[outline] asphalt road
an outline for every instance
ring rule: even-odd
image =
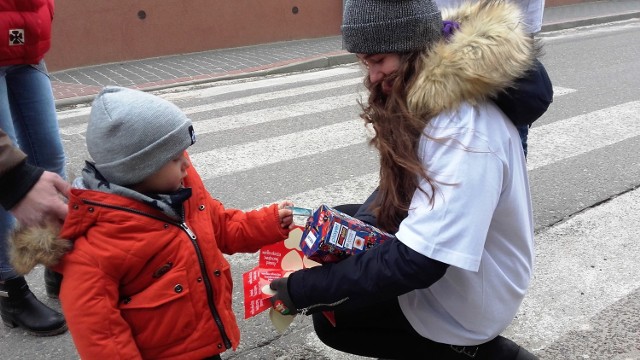
[[[518,316],[505,334],[545,359],[640,359],[640,281],[637,277],[640,255],[636,242],[640,234],[640,158],[640,41],[640,19],[542,34],[546,54],[542,59],[553,81],[556,97],[549,111],[530,130],[528,163],[534,207],[537,251],[535,280]],[[311,207],[363,201],[378,181],[376,154],[367,144],[356,101],[363,89],[361,83],[362,71],[354,65],[296,74],[215,83],[164,90],[158,93],[180,106],[193,119],[198,141],[189,151],[210,192],[230,207],[249,209],[283,199],[292,199],[297,205]],[[241,320],[242,343],[238,351],[224,353],[224,359],[363,359],[331,351],[316,340],[308,318],[298,317],[284,334],[276,333],[264,313],[251,319]],[[6,359],[77,359],[69,333],[53,338],[32,338],[19,329],[0,328],[0,351]],[[77,176],[87,155],[84,140],[88,109],[82,106],[59,111],[61,132],[68,156],[70,178]],[[235,278],[234,307],[242,318],[241,274],[257,264],[256,254],[229,256]],[[28,276],[36,295],[45,300],[41,268]],[[59,306],[55,301],[46,300],[51,306]]]

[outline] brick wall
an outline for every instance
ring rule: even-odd
[[[52,71],[90,65],[193,52],[289,40],[339,35],[342,12],[342,0],[110,0],[103,1],[78,0],[57,0],[54,18],[52,46],[46,57],[48,67]]]
[[[242,46],[281,41],[339,35],[343,0],[108,0],[104,1],[78,0],[57,0],[53,28],[52,47],[46,57],[49,69],[53,71],[91,65]],[[572,4],[595,0],[546,0],[546,7]]]

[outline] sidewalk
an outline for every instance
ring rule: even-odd
[[[355,56],[343,50],[341,36],[282,42],[228,49],[224,49],[195,53],[92,66],[50,73],[57,107],[61,107],[89,102],[105,85],[118,85],[150,91],[183,85],[196,84],[220,80],[299,71],[355,62]],[[542,32],[554,31],[574,27],[623,20],[640,17],[640,0],[603,0],[564,6],[545,8]]]

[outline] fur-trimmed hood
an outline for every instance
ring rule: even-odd
[[[414,112],[420,114],[434,114],[457,108],[461,102],[466,101],[475,104],[497,94],[512,85],[514,80],[524,75],[533,65],[538,49],[533,39],[527,32],[518,6],[504,0],[485,0],[472,3],[466,3],[455,9],[442,9],[443,20],[456,21],[460,26],[448,39],[444,38],[432,46],[423,55],[424,64],[408,94],[408,106]]]
[[[18,228],[11,233],[9,237],[10,250],[9,254],[10,260],[16,272],[22,275],[29,273],[38,263],[48,267],[53,267],[59,263],[63,256],[72,246],[72,241],[60,238],[61,225],[55,224],[47,224],[40,226]],[[71,200],[87,189],[83,197],[90,198],[106,193],[115,194],[112,198],[116,198],[128,202],[133,199],[142,204],[159,211],[169,219],[180,220],[182,215],[182,203],[191,196],[191,189],[182,189],[171,194],[156,194],[155,199],[135,191],[109,182],[98,172],[93,163],[87,162],[82,172],[82,177],[76,178],[72,185]],[[85,233],[92,223],[85,223],[81,221],[74,226],[74,231],[65,235],[72,234],[72,239]],[[102,202],[105,196],[100,196]]]
[[[60,238],[60,225],[51,223],[43,226],[23,227],[19,227],[10,234],[9,241],[10,248],[9,253],[10,261],[16,272],[21,275],[25,275],[31,271],[36,265],[41,264],[48,267],[55,267],[59,262],[65,253],[71,249],[72,245],[71,241]]]

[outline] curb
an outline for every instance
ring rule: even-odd
[[[332,56],[325,56],[309,60],[291,63],[286,65],[262,70],[244,73],[225,75],[213,78],[199,80],[185,81],[137,89],[142,91],[149,92],[184,86],[190,86],[222,81],[264,76],[297,72],[329,67],[357,62],[356,54],[346,53]],[[96,95],[90,95],[60,99],[54,101],[57,109],[92,102]]]
[[[635,11],[631,12],[612,15],[590,18],[585,18],[546,24],[542,26],[541,33],[555,31],[584,26],[608,23],[609,22],[622,21],[631,19],[636,18],[640,18],[640,11]]]

